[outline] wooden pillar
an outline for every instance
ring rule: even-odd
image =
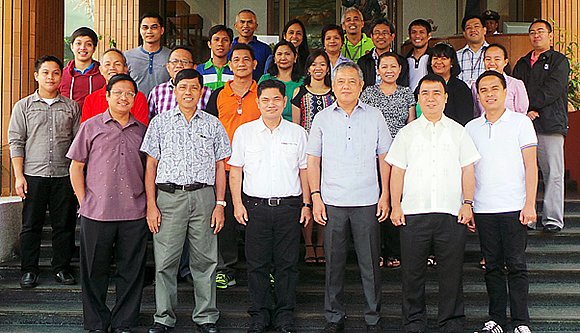
[[[111,41],[115,42],[118,49],[125,51],[139,46],[139,32],[138,25],[140,4],[140,0],[94,0],[94,29],[102,38],[99,42],[97,50],[96,58],[100,58],[101,54],[112,46]]]
[[[54,55],[62,59],[64,43],[64,0],[0,0],[0,62],[2,66],[0,73],[0,133],[1,153],[0,157],[1,169],[0,186],[2,196],[9,195],[12,187],[11,182],[11,169],[7,135],[7,130],[13,105],[20,99],[34,92],[36,85],[33,75],[35,60],[41,56],[49,54]]]

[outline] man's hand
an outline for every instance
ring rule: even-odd
[[[210,227],[215,228],[214,230],[214,234],[217,234],[223,227],[225,222],[224,207],[224,206],[217,204],[216,205],[212,214]]]
[[[234,204],[234,216],[238,222],[239,223],[245,226],[247,225],[248,220],[248,216],[247,211],[244,205],[240,203],[241,204]]]
[[[469,231],[471,232],[475,232],[476,231],[476,227],[475,222],[473,219],[466,224]]]
[[[312,213],[310,208],[308,207],[302,207],[300,221],[301,224],[303,224],[303,227],[307,227],[311,221],[312,219]]]
[[[520,213],[520,215],[519,219],[522,225],[530,225],[535,222],[537,217],[535,207],[532,203],[531,205],[526,204]]]
[[[390,210],[389,204],[389,200],[388,196],[383,193],[380,197],[377,206],[377,211],[376,215],[378,218],[378,222],[384,222],[388,217]]]
[[[26,199],[26,195],[28,191],[27,181],[26,181],[25,177],[21,176],[23,177],[16,177],[15,182],[15,188],[17,195],[21,197],[22,199]]]
[[[539,114],[537,111],[529,111],[527,114],[527,115],[532,121],[541,116]]]
[[[471,221],[473,217],[472,208],[469,204],[463,204],[459,212],[458,217],[458,223],[460,223],[466,225]]]
[[[315,195],[312,197],[313,205],[313,215],[315,222],[316,222],[321,225],[325,226],[327,222],[326,221],[328,220],[327,216],[324,202],[322,200],[320,195]]]
[[[402,210],[400,206],[393,206],[392,211],[390,217],[393,224],[393,225],[397,226],[406,225],[405,218]]]
[[[161,215],[158,208],[155,203],[151,205],[147,205],[147,215],[146,217],[149,228],[152,233],[158,233],[159,231],[159,227],[161,223]]]

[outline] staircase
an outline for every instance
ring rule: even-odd
[[[533,332],[580,332],[580,194],[568,192],[565,207],[565,228],[559,234],[546,234],[539,231],[530,231],[527,251],[530,285],[529,306]],[[55,283],[50,276],[50,227],[45,226],[43,238],[41,266],[42,270],[38,287],[30,290],[23,290],[19,288],[20,266],[18,258],[0,264],[0,332],[82,332],[82,306],[80,285],[62,286]],[[325,269],[323,265],[307,265],[301,261],[299,266],[300,278],[297,295],[296,324],[299,332],[315,332],[325,325],[323,309]],[[488,300],[483,277],[484,271],[479,268],[478,263],[481,257],[477,234],[469,234],[466,248],[464,268],[464,287],[467,321],[466,332],[472,332],[480,327],[487,318]],[[218,306],[221,311],[221,318],[218,324],[224,332],[245,332],[248,324],[247,310],[249,306],[245,265],[243,259],[238,265],[238,286],[224,290],[218,290]],[[386,332],[400,332],[402,328],[401,321],[401,271],[383,268],[382,273],[383,288],[382,325]],[[347,303],[347,332],[361,332],[365,330],[364,318],[362,312],[364,301],[354,250],[350,250],[346,272],[345,299]],[[192,287],[181,281],[178,288],[177,326],[175,332],[193,332],[195,328],[190,318],[193,305]],[[135,332],[146,332],[155,311],[154,287],[149,283],[143,291],[143,300],[139,325]],[[431,267],[428,271],[427,298],[430,331],[436,332],[437,269]],[[153,269],[152,256],[149,256],[147,280],[152,281]],[[109,293],[113,305],[114,287],[110,286]],[[539,199],[537,211],[541,212],[541,203]],[[72,263],[78,269],[78,260]],[[244,254],[241,246],[239,254]]]

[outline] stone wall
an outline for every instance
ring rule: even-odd
[[[19,235],[22,225],[21,221],[22,213],[22,201],[20,197],[15,196],[11,197],[0,197],[0,262],[12,259],[15,251],[19,246]]]

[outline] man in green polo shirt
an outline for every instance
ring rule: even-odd
[[[226,82],[233,79],[233,73],[229,66],[227,57],[233,38],[233,32],[231,28],[228,28],[224,25],[216,25],[209,29],[210,40],[208,42],[208,47],[211,49],[213,57],[203,64],[197,66],[197,71],[203,75],[204,85],[214,90],[215,90],[224,86]]]
[[[366,36],[367,35],[361,32],[364,25],[364,21],[362,13],[358,9],[351,7],[345,11],[342,17],[342,27],[346,34],[345,42],[341,50],[342,54],[347,58],[357,62],[360,57],[371,51],[374,46],[372,39]]]

